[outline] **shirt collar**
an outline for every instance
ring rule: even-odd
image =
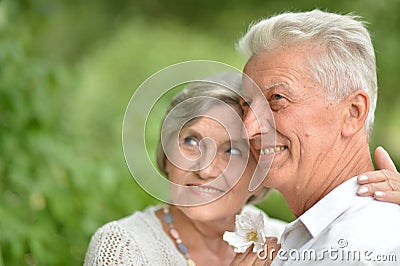
[[[300,220],[308,230],[313,237],[317,236],[320,233],[330,224],[346,210],[357,202],[366,199],[356,195],[356,193],[358,186],[356,181],[357,177],[353,177],[340,185],[333,190],[329,193],[312,207],[299,217],[297,220]]]

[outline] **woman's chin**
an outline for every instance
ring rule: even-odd
[[[215,205],[216,204],[206,204],[202,205],[189,207],[181,207],[181,209],[187,217],[191,219],[192,220],[203,222],[208,222],[212,221],[217,220],[223,216],[222,211],[220,207]]]

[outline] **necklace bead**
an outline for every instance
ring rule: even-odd
[[[187,266],[196,266],[195,262],[191,259],[189,259],[191,258],[187,259]]]
[[[164,221],[169,225],[173,223],[173,216],[169,213],[165,213],[164,216]]]
[[[163,214],[164,212],[163,218],[164,222],[168,225],[170,234],[175,241],[176,244],[179,251],[183,254],[186,259],[187,263],[188,266],[196,266],[196,264],[191,258],[188,251],[187,247],[183,244],[179,234],[177,230],[175,228],[173,222],[174,220],[172,214],[170,213],[169,206],[164,206],[163,209]]]
[[[188,252],[187,248],[183,243],[179,243],[178,246],[179,250],[184,254],[186,255]]]
[[[171,236],[175,239],[175,240],[180,238],[178,231],[176,229],[172,228],[170,231]]]

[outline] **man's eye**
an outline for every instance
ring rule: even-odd
[[[271,96],[271,100],[280,100],[284,98],[282,95],[278,94],[274,94]]]
[[[241,100],[241,104],[243,108],[246,108],[251,106],[251,101],[249,100]]]
[[[184,144],[192,147],[197,146],[199,145],[199,141],[196,138],[192,137],[185,137],[184,140]]]
[[[253,102],[249,101],[245,101],[243,102],[244,106],[248,106],[247,107],[251,106],[251,103]]]
[[[227,152],[231,154],[232,155],[241,156],[242,154],[241,150],[237,148],[231,147],[233,148],[230,148]]]

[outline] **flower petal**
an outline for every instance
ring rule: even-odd
[[[244,253],[247,249],[249,247],[255,242],[253,241],[246,241],[246,239],[244,237],[240,236],[234,232],[225,232],[223,236],[223,240],[227,242],[228,242],[228,244],[234,247],[234,252],[239,253]]]
[[[263,249],[266,237],[264,216],[261,212],[247,211],[240,215],[236,215],[235,226],[235,232],[225,232],[223,238],[231,246],[235,247],[234,252],[238,253],[242,253],[246,251],[248,247],[249,247],[254,243],[253,252],[257,252],[258,250]],[[251,241],[247,236],[252,235]]]

